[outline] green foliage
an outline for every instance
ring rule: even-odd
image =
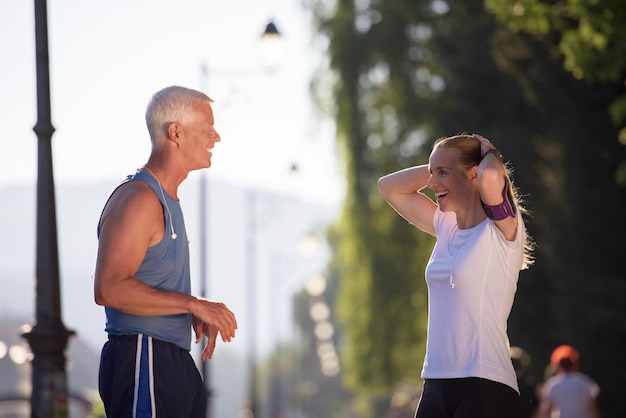
[[[585,79],[590,82],[617,84],[626,82],[626,3],[622,0],[562,0],[556,1],[534,0],[485,0],[486,8],[495,13],[500,20],[514,30],[522,30],[539,35],[553,35],[557,38],[560,52],[564,56],[563,65],[576,79]],[[626,95],[622,90],[622,94],[611,106],[611,114],[616,125],[620,128],[618,136],[621,143],[626,145]]]
[[[103,401],[99,400],[93,404],[91,410],[87,416],[87,418],[105,418],[106,416]]]
[[[545,35],[553,33],[560,37],[559,47],[565,58],[564,62],[565,68],[573,74],[575,78],[586,78],[593,81],[616,83],[624,81],[626,66],[626,2],[619,0],[563,0],[555,1],[533,0],[485,0],[485,7],[494,12],[500,20],[513,28],[527,31],[534,34]]]
[[[415,122],[398,111],[415,103],[415,97],[408,97],[404,92],[412,92],[410,68],[402,68],[402,57],[408,54],[409,43],[404,34],[415,11],[406,2],[398,1],[372,3],[370,8],[357,9],[351,1],[339,1],[332,16],[319,16],[320,28],[332,39],[342,40],[331,43],[329,52],[332,68],[338,75],[334,90],[338,137],[345,156],[350,194],[345,204],[342,218],[336,228],[336,263],[343,279],[339,295],[338,310],[345,331],[345,341],[342,358],[345,363],[345,378],[349,387],[364,389],[377,393],[388,390],[395,382],[418,372],[423,354],[426,313],[425,290],[422,273],[432,242],[420,237],[381,200],[375,185],[379,176],[399,167],[397,156],[403,153],[405,161],[416,156],[420,143],[415,134]],[[421,240],[429,246],[418,247]]]
[[[481,132],[492,139],[515,168],[514,179],[526,198],[529,211],[528,228],[537,243],[536,265],[521,274],[516,301],[509,322],[511,343],[525,348],[534,358],[532,373],[540,381],[551,350],[558,344],[570,343],[580,348],[584,370],[598,380],[602,389],[603,416],[616,417],[625,404],[626,375],[609,372],[619,367],[626,370],[622,354],[626,349],[626,332],[619,319],[625,314],[626,272],[621,237],[626,235],[626,219],[622,213],[626,204],[626,149],[615,139],[626,107],[623,97],[624,53],[624,2],[508,0],[485,2],[495,16],[486,10],[482,0],[443,3],[423,0],[358,1],[310,1],[321,35],[328,37],[329,76],[319,73],[324,80],[334,80],[331,98],[324,107],[332,111],[337,124],[338,143],[344,157],[348,191],[342,214],[331,235],[335,252],[333,267],[340,284],[337,305],[343,331],[342,348],[345,383],[362,394],[381,394],[403,381],[419,376],[426,333],[426,291],[423,272],[434,241],[409,225],[381,200],[376,187],[377,177],[403,167],[425,162],[434,138],[461,132]],[[613,16],[602,20],[608,10]]]

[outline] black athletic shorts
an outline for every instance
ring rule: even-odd
[[[104,404],[107,417],[123,418],[156,417],[205,418],[207,405],[206,391],[198,370],[189,352],[173,344],[140,334],[139,335],[110,336],[102,350],[99,374],[99,391]]]
[[[497,382],[475,377],[467,378],[443,379],[426,379],[416,413],[415,418],[520,418],[520,404],[518,392],[507,385]]]

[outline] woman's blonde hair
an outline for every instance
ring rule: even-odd
[[[439,138],[433,143],[433,151],[439,148],[452,148],[459,151],[459,158],[461,165],[468,169],[479,164],[482,159],[480,141],[472,135],[466,134],[460,134],[452,136]],[[527,214],[528,212],[524,206],[519,189],[513,184],[512,177],[513,170],[508,163],[504,164],[506,178],[508,186],[508,193],[511,199],[511,204],[515,206],[519,214]],[[530,235],[526,234],[526,239],[524,243],[524,257],[522,269],[525,269],[534,263],[533,251],[535,246],[533,241]]]

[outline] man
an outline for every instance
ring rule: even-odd
[[[179,186],[191,171],[210,167],[213,147],[221,139],[215,128],[210,98],[203,93],[182,87],[172,86],[155,93],[147,107],[146,121],[153,149],[146,164],[117,187],[111,195],[103,210],[98,227],[99,240],[94,277],[95,303],[105,307],[108,339],[102,350],[98,387],[109,417],[206,417],[206,395],[201,377],[190,355],[191,329],[195,330],[196,344],[206,335],[209,340],[200,357],[204,361],[212,357],[218,332],[225,343],[235,336],[237,323],[234,315],[224,304],[191,296],[189,251],[183,216],[177,193]]]

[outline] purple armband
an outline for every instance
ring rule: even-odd
[[[505,219],[508,217],[516,218],[516,208],[512,205],[511,201],[513,200],[510,194],[510,190],[508,182],[508,179],[505,179],[505,185],[503,191],[503,201],[501,204],[492,206],[482,204],[484,210],[488,218],[497,221]]]

